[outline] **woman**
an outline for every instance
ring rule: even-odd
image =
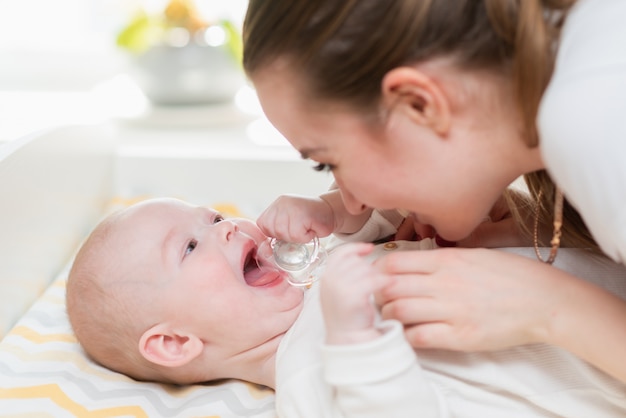
[[[419,225],[433,228],[445,241],[463,240],[483,221],[510,183],[523,174],[536,205],[534,246],[551,243],[548,265],[491,250],[458,248],[427,252],[395,254],[384,261],[388,272],[403,277],[378,296],[384,315],[404,321],[408,340],[415,346],[462,350],[489,350],[543,341],[563,347],[625,382],[626,364],[622,359],[622,348],[626,343],[626,302],[586,282],[550,266],[560,244],[599,250],[622,264],[626,259],[626,128],[621,122],[626,106],[626,2],[595,0],[521,0],[446,1],[330,0],[312,2],[251,0],[244,25],[244,68],[255,86],[266,116],[302,155],[319,163],[316,169],[331,169],[348,212],[358,214],[368,207],[406,209]],[[519,213],[518,222],[525,225],[527,219]]]

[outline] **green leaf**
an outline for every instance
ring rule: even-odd
[[[219,23],[226,31],[228,35],[227,45],[228,49],[231,53],[236,61],[238,65],[242,66],[243,52],[243,46],[242,37],[239,31],[232,22],[227,20],[223,20]]]
[[[141,53],[148,49],[153,45],[160,42],[163,36],[164,28],[163,22],[158,19],[151,17],[144,13],[141,13],[132,20],[127,27],[120,32],[116,40],[117,45],[130,51],[136,53]]]

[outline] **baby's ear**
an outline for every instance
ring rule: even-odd
[[[155,364],[167,367],[178,367],[186,365],[201,354],[203,349],[203,343],[200,338],[192,334],[181,333],[172,329],[164,324],[158,324],[146,331],[141,337],[139,343],[139,348],[140,352],[145,359]]]

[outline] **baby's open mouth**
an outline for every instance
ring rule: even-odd
[[[248,253],[244,261],[243,270],[244,276],[245,278],[246,274],[255,269],[258,269],[258,266],[256,258],[256,248],[252,248]]]
[[[252,248],[247,254],[243,264],[243,275],[244,279],[249,286],[257,287],[266,285],[276,280],[281,276],[281,272],[271,266],[265,266],[261,268],[257,259],[257,253],[256,248]]]

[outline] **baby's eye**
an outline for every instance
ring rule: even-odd
[[[190,254],[196,248],[197,244],[197,240],[191,240],[187,245],[186,250],[185,248],[184,256],[186,256]]]
[[[329,172],[333,170],[334,168],[334,166],[329,164],[321,163],[316,164],[318,165],[313,166],[313,168],[315,171],[322,172]]]
[[[215,224],[225,220],[224,216],[220,214],[217,214],[213,220],[214,225]]]

